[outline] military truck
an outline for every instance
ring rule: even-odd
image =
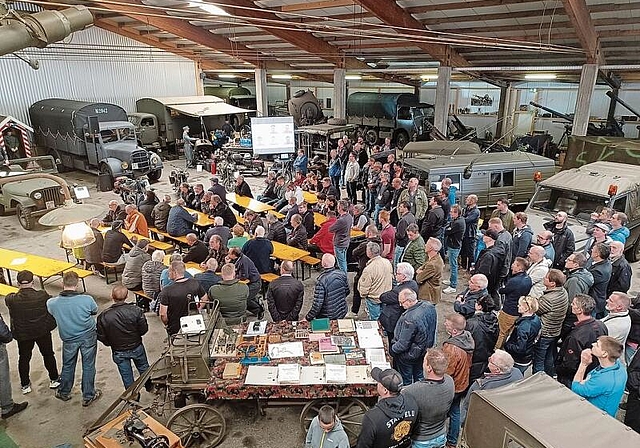
[[[112,188],[114,179],[119,176],[137,177],[147,175],[151,181],[156,181],[161,177],[163,166],[162,160],[156,153],[143,149],[137,145],[134,125],[129,122],[125,110],[119,106],[107,103],[78,101],[63,99],[46,99],[34,103],[29,110],[30,119],[33,126],[36,143],[55,159],[59,168],[70,168],[100,174],[102,190]]]
[[[613,162],[598,161],[580,167],[562,171],[553,176],[538,183],[537,188],[527,207],[528,222],[533,229],[541,230],[545,221],[551,221],[558,211],[565,211],[568,216],[568,224],[575,237],[577,251],[583,249],[589,237],[586,232],[586,226],[590,220],[590,214],[601,211],[604,206],[626,214],[629,219],[627,226],[631,232],[625,243],[626,256],[631,261],[640,261],[640,179],[637,166]]]
[[[410,140],[430,140],[429,134],[433,128],[434,110],[433,104],[420,103],[418,96],[414,94],[402,93],[383,93],[357,92],[350,95],[347,100],[347,122],[358,126],[357,134],[363,136],[366,142],[373,145],[388,137],[393,141],[398,148],[403,148]]]
[[[457,188],[458,202],[462,202],[465,196],[472,194],[478,195],[478,208],[485,209],[495,207],[497,199],[507,197],[512,206],[524,208],[534,192],[537,180],[548,178],[555,174],[555,163],[552,159],[529,153],[518,151],[511,152],[443,155],[420,154],[420,158],[404,158],[403,162],[407,177],[416,177],[428,191],[434,192],[440,189],[442,179],[449,177]]]
[[[0,215],[4,215],[14,211],[22,227],[27,230],[32,230],[35,225],[37,218],[56,208],[64,205],[65,197],[62,188],[62,183],[66,183],[62,178],[55,176],[58,172],[54,158],[50,155],[10,160],[10,165],[0,165]]]
[[[223,99],[228,104],[244,109],[255,111],[257,108],[256,96],[248,89],[243,87],[204,86],[204,94],[218,97]],[[245,114],[230,114],[228,118],[230,122],[237,131],[243,124],[249,124],[249,120],[247,120]]]

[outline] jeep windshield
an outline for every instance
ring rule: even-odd
[[[10,160],[8,165],[0,165],[0,178],[18,176],[31,173],[47,172],[52,173],[57,173],[57,169],[54,159],[48,156],[43,157],[27,158]]]
[[[588,221],[592,212],[599,212],[603,207],[608,206],[609,197],[597,196],[575,191],[540,186],[531,200],[530,204],[530,208],[547,212],[552,215],[558,211],[563,211],[581,221]],[[624,210],[623,204],[615,204],[613,208],[617,208],[616,205],[622,205]]]

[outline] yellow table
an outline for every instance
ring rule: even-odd
[[[309,252],[274,241],[272,241],[273,247],[274,248],[273,257],[281,260],[296,261],[311,254]]]
[[[257,213],[261,213],[276,209],[272,205],[266,204],[258,201],[254,199],[243,196],[236,195],[235,193],[227,193],[226,197],[229,202],[236,204],[242,207],[253,211]]]
[[[1,283],[0,284],[0,296],[5,296],[11,293],[14,293],[18,291],[18,288]]]
[[[185,266],[187,270],[194,270],[198,272],[191,272],[193,276],[195,273],[199,273],[203,272],[203,270],[198,263],[192,262],[186,262]],[[169,266],[170,264],[170,259],[171,255],[165,255],[163,262],[164,265]]]
[[[54,276],[61,275],[65,271],[75,266],[74,263],[59,260],[7,249],[0,249],[0,268],[7,270],[7,279],[11,285],[10,271],[16,271],[29,270],[40,279],[41,286],[44,288],[45,281]]]
[[[318,202],[316,193],[311,192],[307,191],[303,191],[303,197],[305,202],[312,205],[317,203]]]
[[[130,232],[122,228],[121,231],[130,241],[134,237],[138,239],[145,239],[149,241],[149,245],[155,249],[160,250],[167,252],[171,252],[174,250],[174,246],[172,244],[152,239],[150,236],[146,236]],[[97,229],[102,233],[104,233],[112,227],[106,226],[101,226]]]
[[[207,214],[196,210],[184,207],[187,212],[191,214],[195,214],[196,215],[198,219],[197,220],[194,224],[199,227],[209,227],[214,225],[214,219],[209,217]]]
[[[318,227],[319,227],[324,223],[326,222],[328,218],[324,215],[321,214],[317,212],[314,212],[314,224]],[[355,229],[352,229],[350,233],[351,238],[355,238],[364,237],[366,232]]]

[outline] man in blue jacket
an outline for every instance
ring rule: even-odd
[[[580,357],[581,361],[571,386],[572,391],[588,400],[592,404],[615,418],[618,407],[623,395],[628,374],[619,359],[622,354],[623,346],[614,338],[610,336],[600,336],[596,342],[592,344],[592,348],[583,350]],[[593,357],[596,357],[599,365],[585,377],[586,371],[591,363]]]
[[[423,379],[423,359],[427,349],[433,347],[435,343],[435,336],[437,325],[437,313],[434,305],[427,301],[419,301],[416,292],[410,289],[404,289],[399,293],[398,301],[405,310],[398,320],[394,332],[394,337],[390,345],[390,354],[394,357],[395,367],[402,375],[404,384],[408,385]]]
[[[346,298],[350,292],[349,285],[346,273],[339,269],[335,268],[335,257],[330,254],[324,254],[321,261],[322,266],[324,269],[318,278],[315,286],[313,302],[311,307],[304,320],[310,321],[317,318],[329,318],[330,320],[341,319],[345,317],[347,313],[347,305]]]
[[[188,213],[184,208],[186,203],[183,199],[178,199],[176,205],[170,209],[167,224],[167,232],[173,237],[184,236],[192,232],[192,223],[197,222],[197,217]]]

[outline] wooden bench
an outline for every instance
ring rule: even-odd
[[[148,306],[153,300],[153,298],[149,296],[142,290],[137,290],[139,291],[132,291],[134,295],[134,297],[136,301],[136,305],[140,307],[147,311]],[[146,306],[141,307],[140,305],[141,303],[141,299],[147,300],[148,301]],[[154,311],[156,310],[152,310],[150,311]]]
[[[81,280],[83,285],[84,292],[86,292],[87,291],[85,282],[85,278],[86,278],[94,274],[94,272],[93,271],[80,268],[73,267],[65,271],[66,272],[75,272]]]
[[[115,278],[114,282],[118,282],[118,271],[122,272],[124,268],[125,264],[123,263],[119,264],[117,263],[113,263],[103,262],[106,283],[108,286],[111,282],[109,280],[109,271],[113,271]]]
[[[316,258],[310,255],[303,257],[299,260],[302,264],[301,269],[302,267],[302,281],[306,280],[305,279],[305,265],[309,266],[309,279],[311,276],[311,269],[321,263],[321,259]]]
[[[152,235],[156,235],[156,240],[158,235],[162,235],[166,240],[170,240],[174,242],[174,244],[178,249],[180,253],[183,246],[188,246],[187,239],[186,241],[186,236],[172,236],[166,232],[161,231],[154,227],[149,227],[149,231],[150,231]]]
[[[266,291],[268,287],[268,284],[273,281],[280,277],[279,275],[272,273],[263,273],[265,274],[261,274],[262,286],[262,293],[263,297],[266,296]]]

